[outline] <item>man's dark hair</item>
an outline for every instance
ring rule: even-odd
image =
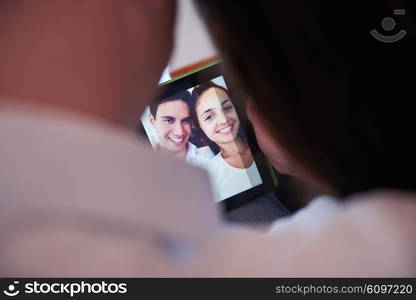
[[[228,74],[236,87],[251,97],[271,127],[278,141],[293,158],[304,166],[310,174],[329,185],[341,196],[377,188],[386,188],[415,190],[416,150],[414,141],[415,115],[414,111],[415,91],[416,50],[415,1],[365,1],[358,4],[353,1],[316,1],[302,0],[280,1],[271,0],[257,1],[225,1],[195,0],[221,53]],[[406,36],[396,43],[383,43],[369,34],[373,29],[390,36],[402,30],[407,30]],[[384,17],[392,17],[396,22],[396,28],[390,32],[381,25]],[[405,8],[405,14],[394,14],[394,9]]]
[[[156,118],[157,112],[159,105],[166,102],[173,101],[181,100],[185,102],[188,106],[189,108],[190,97],[191,99],[191,94],[186,90],[180,92],[173,95],[168,96],[161,99],[159,99],[153,102],[149,105],[150,112],[154,118]]]

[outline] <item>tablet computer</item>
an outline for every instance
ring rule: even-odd
[[[158,96],[146,109],[140,119],[140,130],[145,136],[154,150],[166,153],[197,167],[205,169],[208,173],[214,196],[216,202],[223,204],[227,211],[247,203],[256,198],[272,192],[277,184],[272,169],[259,149],[252,129],[246,115],[244,104],[231,89],[221,70],[221,64],[217,63],[181,77],[172,79],[160,85]]]

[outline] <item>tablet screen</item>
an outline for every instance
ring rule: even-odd
[[[147,107],[141,119],[145,131],[152,147],[157,151],[166,153],[193,165],[204,169],[208,172],[216,201],[219,202],[239,194],[263,183],[244,129],[232,95],[225,82],[223,76],[218,76],[169,95],[165,95]]]

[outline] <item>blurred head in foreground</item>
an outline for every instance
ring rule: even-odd
[[[222,52],[226,68],[236,87],[252,99],[252,106],[249,111],[260,145],[279,171],[314,181],[341,196],[378,188],[415,190],[414,171],[416,167],[415,148],[412,138],[413,118],[414,79],[410,76],[415,70],[415,37],[416,31],[413,4],[409,1],[384,1],[361,3],[359,7],[351,1],[277,1],[271,0],[238,3],[238,8],[231,1],[195,0],[200,13],[206,22],[215,42]],[[404,30],[408,33],[397,42],[387,43],[376,39],[370,32],[375,29],[389,37]],[[393,18],[395,22],[387,29],[385,17]]]
[[[2,48],[0,55],[0,98],[75,111],[123,126],[135,127],[138,116],[155,95],[158,80],[168,60],[172,46],[175,1],[167,0],[142,1],[126,0],[57,1],[53,0],[34,1],[29,0],[1,0],[0,5],[0,41]]]

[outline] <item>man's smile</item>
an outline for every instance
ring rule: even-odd
[[[181,136],[183,137],[167,137],[169,141],[175,145],[176,146],[182,146],[185,142],[186,141],[185,136]]]

